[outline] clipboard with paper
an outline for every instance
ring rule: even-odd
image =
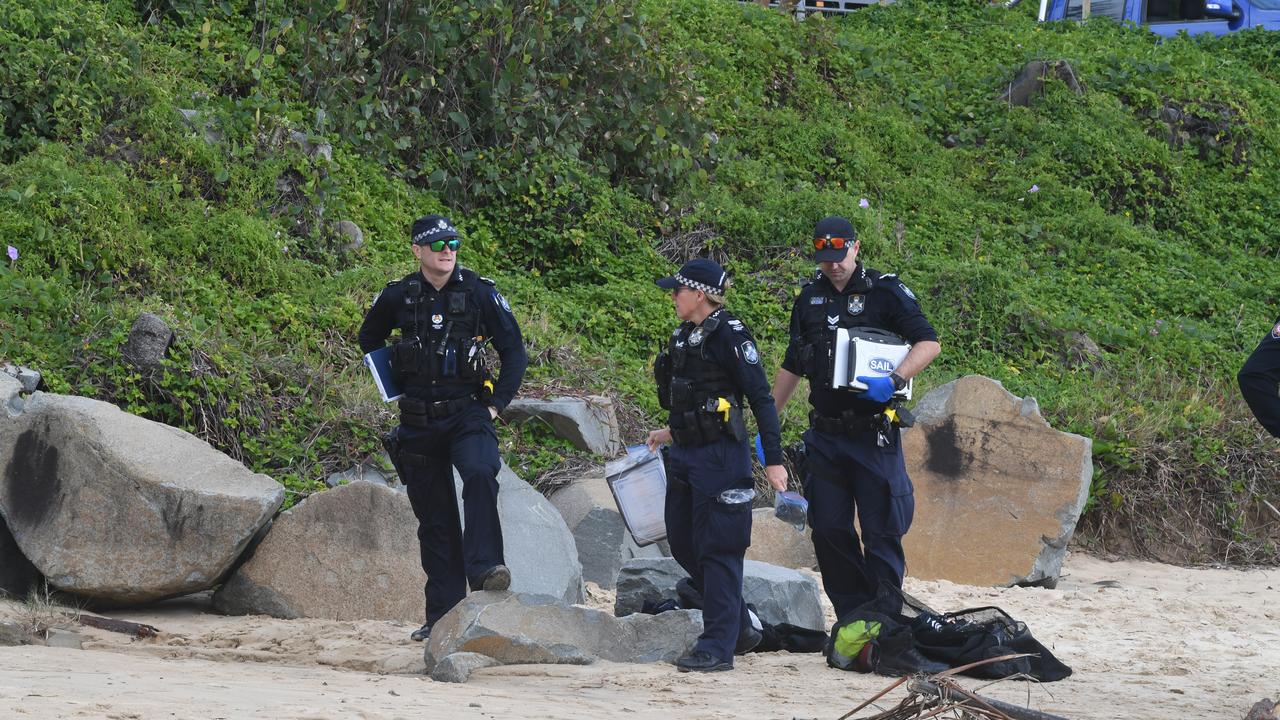
[[[894,334],[869,328],[836,328],[833,345],[832,362],[832,388],[849,388],[855,390],[866,390],[866,384],[855,380],[859,376],[874,376],[887,377],[895,370],[910,351],[911,345],[902,338]],[[895,397],[908,400],[912,397],[913,382],[909,379],[902,389],[894,393]]]
[[[645,445],[628,447],[626,456],[608,462],[605,467],[606,480],[626,527],[639,547],[647,546],[666,538],[665,515],[666,479],[665,464],[659,454],[650,452]]]

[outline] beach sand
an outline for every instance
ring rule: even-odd
[[[586,666],[504,666],[477,671],[467,684],[438,683],[423,675],[422,646],[407,639],[413,624],[375,621],[280,620],[264,616],[228,617],[210,613],[207,598],[198,596],[106,615],[153,625],[162,631],[158,637],[140,640],[63,621],[83,638],[83,649],[34,646],[0,647],[0,718],[201,718],[568,718],[838,718],[892,682],[890,678],[831,670],[819,654],[766,653],[739,657],[735,671],[705,675],[678,673],[672,665],[599,663]],[[1046,684],[961,678],[961,684],[991,697],[1074,719],[1242,718],[1257,699],[1280,698],[1280,569],[1193,569],[1134,561],[1112,562],[1072,552],[1057,589],[983,588],[907,578],[906,590],[941,612],[995,604],[1029,625],[1033,635],[1076,671],[1068,680]],[[31,604],[0,601],[0,618],[29,620],[41,611]],[[589,605],[608,606],[612,593],[591,587]],[[880,710],[893,706],[905,695],[899,688],[878,703]]]

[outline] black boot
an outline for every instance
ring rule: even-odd
[[[416,641],[424,641],[429,638],[432,628],[432,623],[425,623],[422,627],[412,632],[410,636],[411,640]]]
[[[695,651],[678,659],[675,666],[682,672],[710,672],[727,671],[733,669],[733,663],[718,658],[706,651]]]
[[[509,569],[504,565],[499,564],[486,571],[476,582],[471,582],[472,590],[497,591],[506,591],[510,587],[511,577]]]
[[[750,625],[746,625],[740,632],[734,650],[734,655],[741,655],[750,652],[758,646],[763,641],[763,634]]]

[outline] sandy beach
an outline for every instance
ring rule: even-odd
[[[222,616],[209,612],[206,600],[198,596],[108,616],[154,625],[162,634],[144,640],[63,621],[83,638],[83,649],[31,646],[0,648],[0,718],[61,718],[567,718],[838,718],[890,683],[891,679],[828,669],[821,655],[774,653],[743,656],[732,673],[680,674],[671,665],[507,666],[478,671],[467,684],[438,683],[423,675],[422,645],[406,639],[413,625],[375,621],[347,622]],[[962,679],[962,684],[985,695],[1074,719],[1242,718],[1256,700],[1280,696],[1280,569],[1192,569],[1133,561],[1111,562],[1073,552],[1057,589],[981,588],[908,578],[907,591],[941,611],[996,604],[1029,625],[1034,635],[1075,671],[1066,681],[1045,684]],[[30,619],[35,611],[30,604],[0,601],[0,619]],[[606,606],[612,594],[592,588],[590,605]],[[878,704],[883,710],[904,697],[899,689]]]

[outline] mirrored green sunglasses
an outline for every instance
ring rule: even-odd
[[[461,242],[460,238],[453,238],[445,240],[439,240],[422,244],[428,246],[433,252],[440,252],[447,248],[452,251],[456,251],[459,247]]]

